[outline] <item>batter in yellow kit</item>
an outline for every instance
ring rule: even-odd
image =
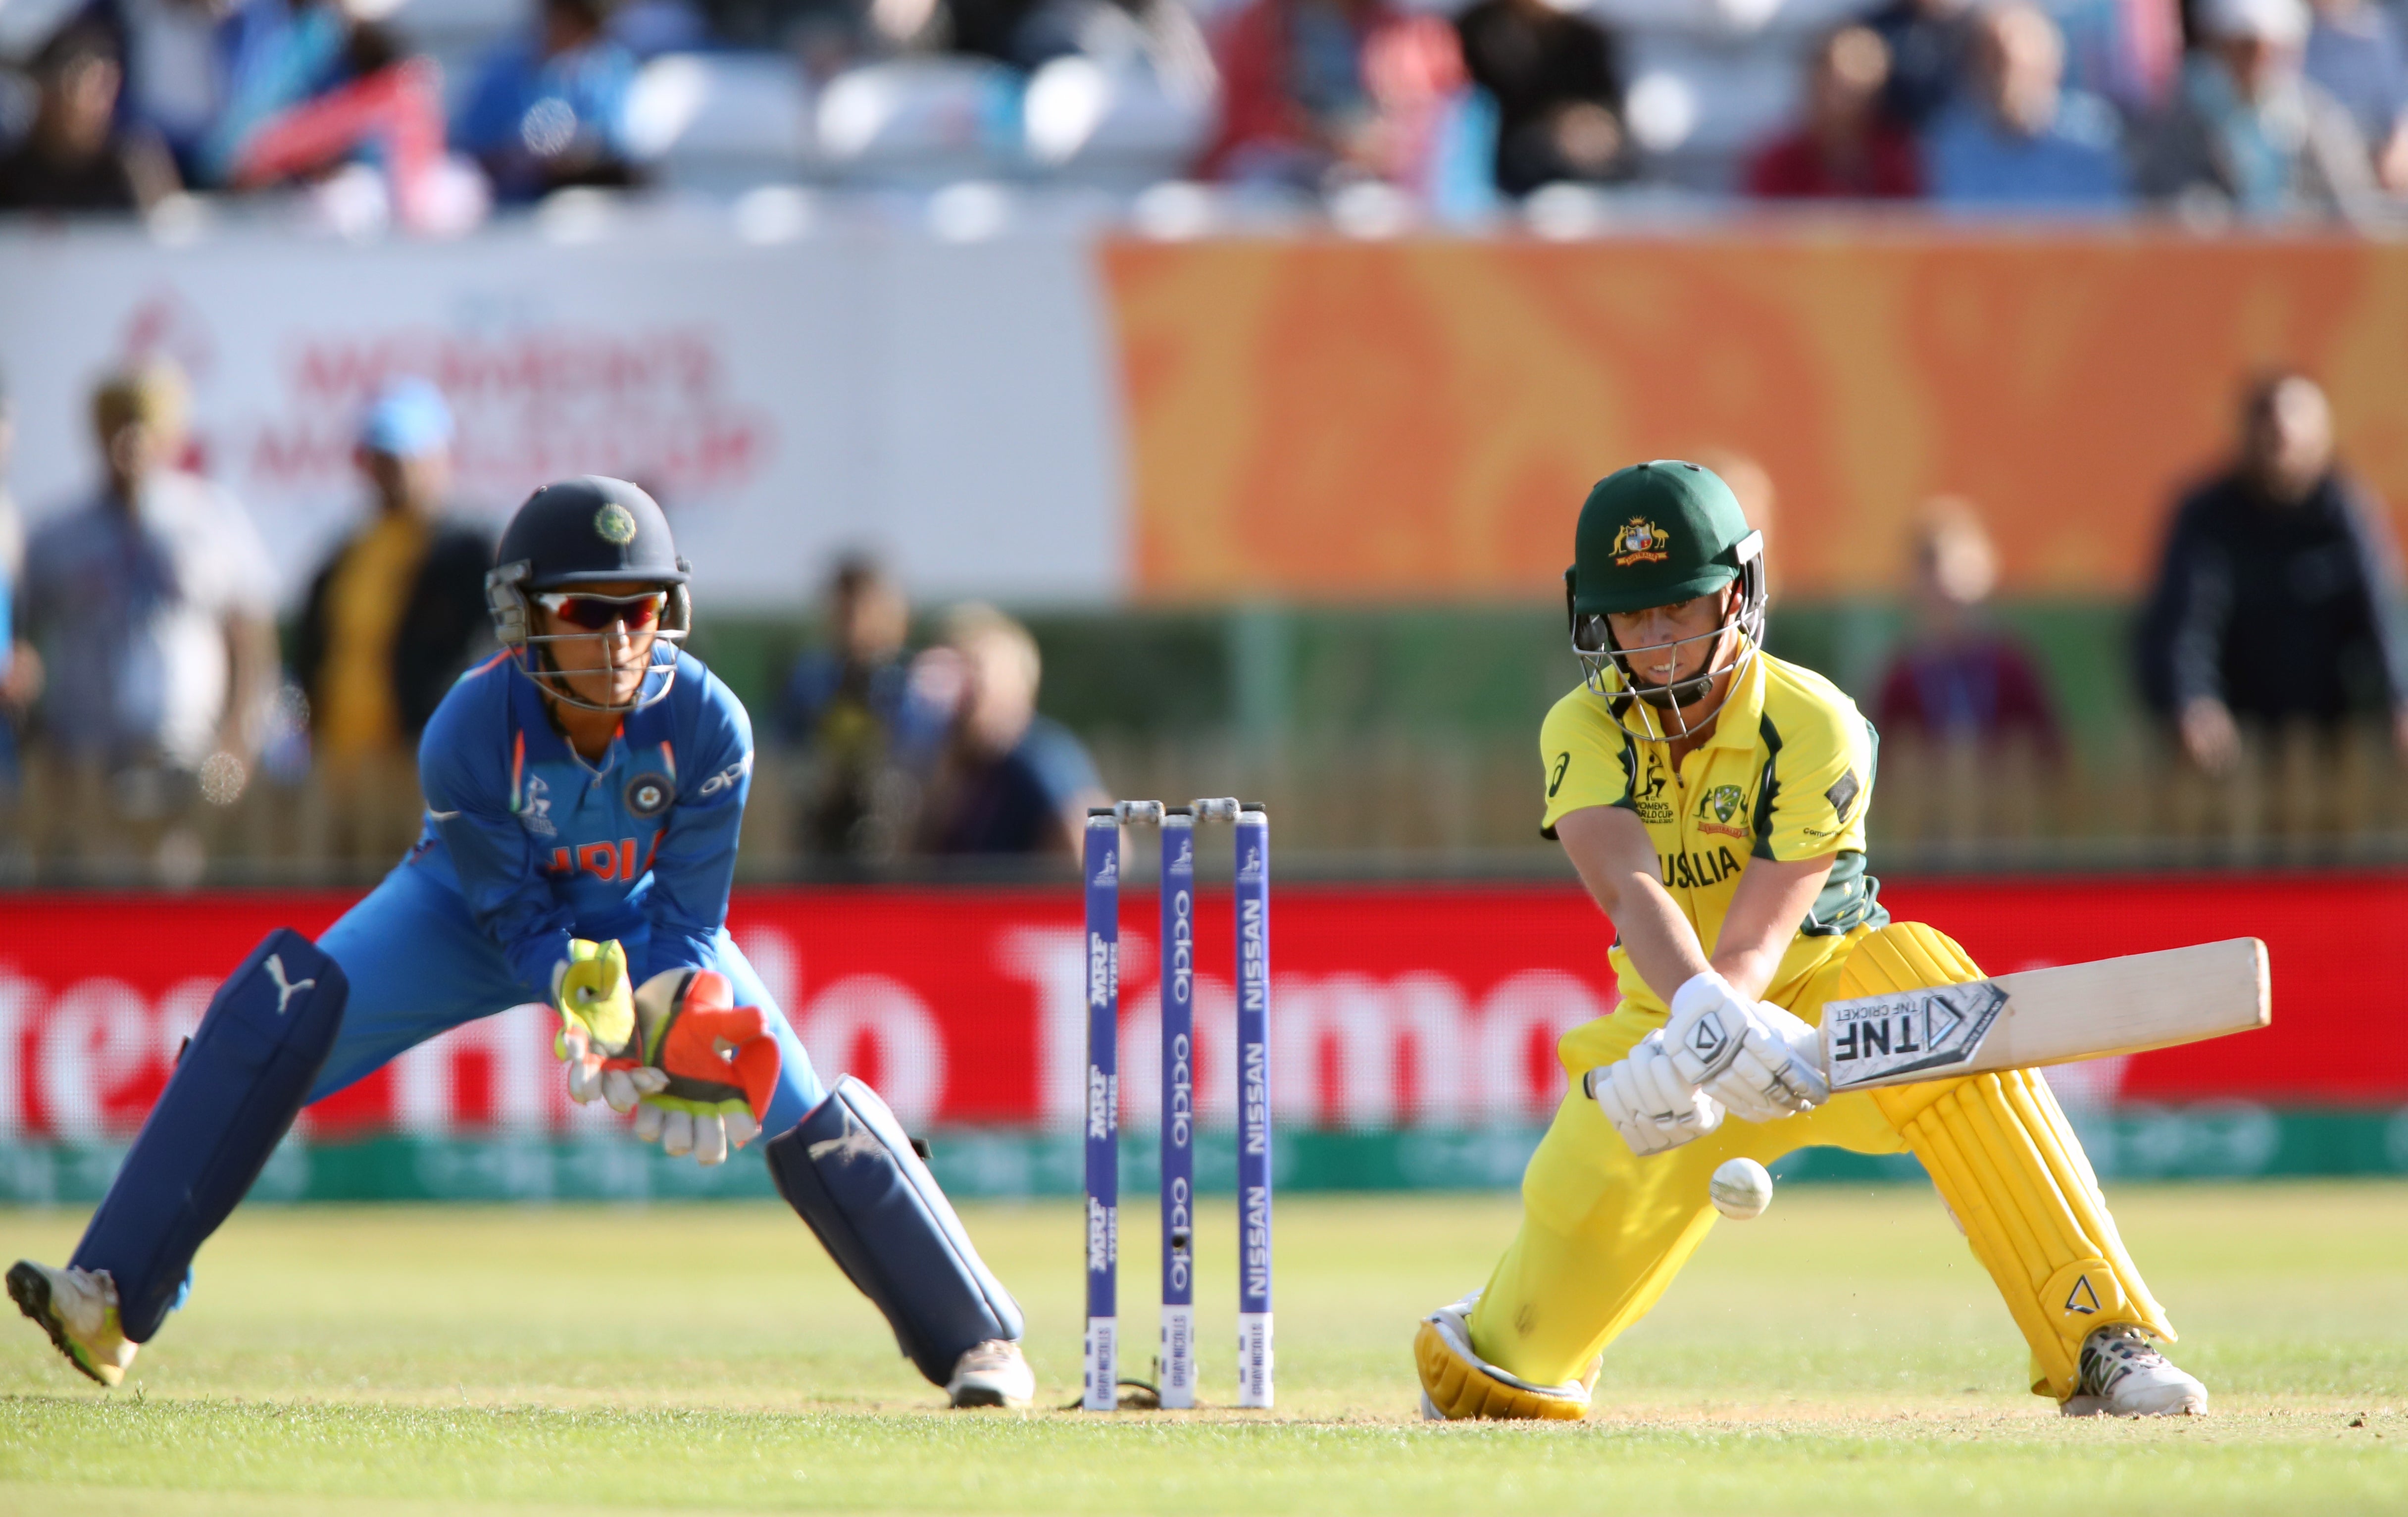
[[[2032,1352],[2032,1388],[2073,1413],[2203,1413],[2207,1391],[2152,1347],[2175,1334],[2122,1245],[2081,1145],[2037,1072],[2014,1071],[1831,1095],[1813,1053],[1824,1002],[1982,978],[1957,945],[1928,925],[1890,922],[1865,865],[1865,816],[1872,796],[1877,737],[1847,696],[1820,676],[1761,652],[1766,601],[1760,543],[1723,480],[1695,464],[1665,460],[1624,468],[1596,485],[1582,508],[1567,590],[1573,642],[1588,678],[1552,709],[1541,730],[1546,835],[1559,840],[1617,933],[1610,956],[1623,997],[1615,1012],[1565,1034],[1557,1050],[1573,1085],[1525,1173],[1523,1225],[1484,1289],[1424,1321],[1414,1343],[1427,1417],[1580,1418],[1604,1350],[1654,1305],[1713,1222],[1708,1177],[1735,1155],[1770,1161],[1803,1146],[1916,1154],[1990,1275]]]

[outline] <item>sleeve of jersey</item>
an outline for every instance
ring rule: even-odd
[[[1576,694],[1558,702],[1542,723],[1541,741],[1543,794],[1542,836],[1554,839],[1558,820],[1570,811],[1595,807],[1634,808],[1636,764],[1632,740],[1610,722],[1604,720]]]
[[[1873,731],[1851,701],[1818,707],[1795,730],[1778,733],[1779,745],[1769,759],[1759,807],[1754,854],[1784,862],[1818,858],[1844,852],[1865,851],[1865,820],[1873,783],[1875,756]]]
[[[543,877],[538,852],[511,810],[501,731],[472,730],[484,726],[485,704],[470,697],[482,693],[462,686],[439,707],[423,737],[420,754],[421,781],[430,818],[449,852],[467,907],[480,928],[502,948],[515,977],[536,1001],[550,1002],[553,967],[566,958],[574,914]]]
[[[695,762],[680,757],[680,793],[652,862],[652,880],[644,907],[652,925],[649,953],[638,980],[668,969],[706,966],[713,962],[711,943],[724,923],[738,850],[738,833],[749,789],[753,754],[750,720],[741,705],[715,676],[705,675],[693,734],[683,746]]]

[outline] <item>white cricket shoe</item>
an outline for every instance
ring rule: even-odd
[[[71,1267],[59,1270],[30,1261],[18,1261],[7,1273],[7,1293],[25,1315],[43,1327],[55,1346],[79,1371],[104,1386],[118,1386],[139,1346],[125,1338],[120,1329],[118,1295],[109,1273]]]
[[[945,1388],[954,1408],[1001,1407],[1023,1410],[1032,1404],[1035,1389],[1034,1375],[1017,1341],[998,1338],[982,1341],[962,1353]]]
[[[2206,1414],[2209,1397],[2204,1384],[2166,1359],[2138,1327],[2120,1324],[2100,1327],[2086,1338],[2079,1355],[2080,1377],[2076,1394],[2060,1406],[2061,1414],[2069,1416],[2113,1415],[2126,1417]]]

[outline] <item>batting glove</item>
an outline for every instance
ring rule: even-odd
[[[1713,1131],[1722,1122],[1725,1110],[1718,1099],[1684,1081],[1667,1052],[1661,1029],[1650,1032],[1622,1061],[1588,1072],[1584,1078],[1585,1089],[1636,1155],[1643,1157],[1666,1151]]]
[[[666,1087],[668,1078],[657,1070],[644,1069],[635,1052],[636,1012],[624,948],[617,940],[603,942],[571,939],[569,957],[554,967],[553,1002],[563,1021],[555,1038],[554,1054],[566,1064],[568,1095],[580,1105],[601,1096],[616,1112],[634,1111],[641,1095]]]
[[[1830,1090],[1819,1066],[1819,1036],[1816,1030],[1782,1008],[1758,1003],[1730,1066],[1705,1087],[1735,1115],[1758,1123],[1805,1112],[1829,1101]]]
[[[760,1008],[734,1006],[732,987],[724,975],[710,969],[677,969],[652,976],[635,995],[637,1029],[644,1072],[660,1078],[660,1086],[642,1095],[634,1127],[639,1139],[657,1142],[672,1156],[691,1155],[703,1166],[717,1165],[757,1135],[781,1073],[782,1059],[765,1013]]]
[[[1720,974],[1709,971],[1692,977],[1673,995],[1664,1038],[1667,1049],[1682,1079],[1708,1092],[1743,1121],[1767,1122],[1809,1110],[1828,1099],[1828,1088],[1816,1062],[1817,1039],[1814,1030],[1783,1009],[1740,997]]]

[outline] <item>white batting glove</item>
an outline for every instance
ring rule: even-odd
[[[1680,986],[1670,1000],[1668,1023],[1662,1030],[1666,1050],[1682,1078],[1691,1085],[1702,1087],[1727,1069],[1736,1056],[1750,1020],[1750,1006],[1719,973],[1710,970],[1695,975]]]
[[[1589,1071],[1584,1081],[1590,1095],[1635,1154],[1644,1157],[1673,1148],[1714,1130],[1723,1121],[1724,1108],[1716,1098],[1684,1081],[1665,1049],[1662,1031],[1651,1031],[1626,1057],[1612,1065]]]
[[[1762,1123],[1807,1111],[1828,1099],[1828,1088],[1816,1062],[1816,1032],[1785,1009],[1740,997],[1720,974],[1709,971],[1692,977],[1675,993],[1664,1034],[1666,1046],[1681,1078],[1707,1091],[1743,1120]]]
[[[1731,1065],[1705,1087],[1742,1119],[1760,1123],[1806,1112],[1830,1100],[1830,1090],[1819,1066],[1819,1034],[1786,1009],[1762,1002],[1750,1009],[1754,1014]]]

